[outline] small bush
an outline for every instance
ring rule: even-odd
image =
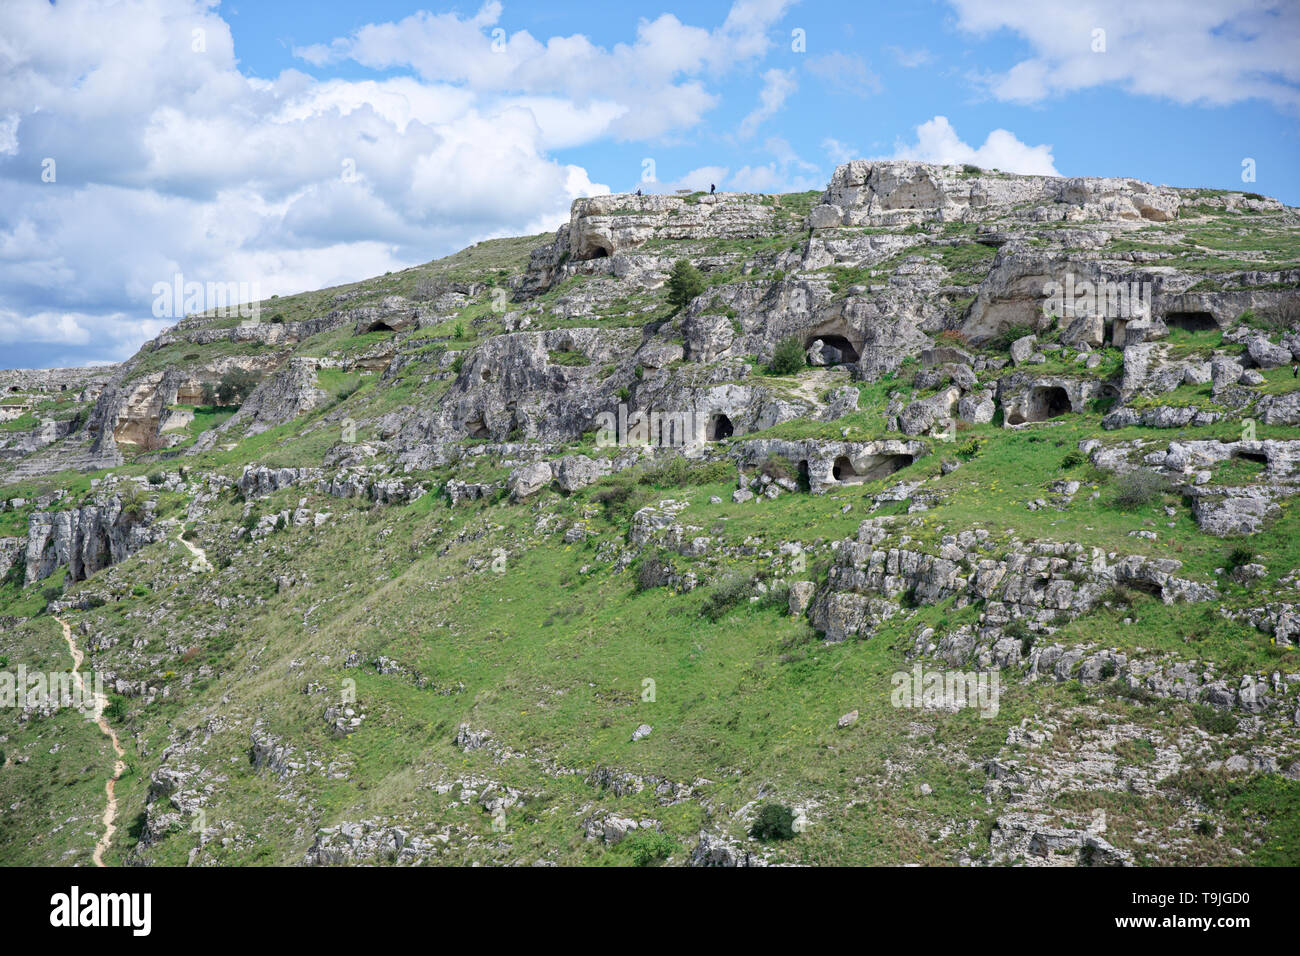
[[[1003,632],[1006,636],[1019,641],[1022,656],[1027,656],[1033,648],[1037,636],[1021,619],[1014,619],[1006,624],[1003,628]]]
[[[1084,463],[1087,459],[1083,453],[1077,450],[1074,450],[1067,453],[1063,458],[1060,466],[1062,470],[1067,470],[1078,466]]]
[[[1119,475],[1115,483],[1116,489],[1113,503],[1118,507],[1128,510],[1140,508],[1158,501],[1168,489],[1168,481],[1164,476],[1151,469],[1142,468]]]
[[[638,564],[636,575],[636,591],[643,592],[664,586],[668,581],[673,570],[661,550],[642,557]]]
[[[116,722],[120,722],[125,719],[127,713],[126,706],[126,699],[120,695],[112,694],[103,710],[102,715],[110,721]]]
[[[763,842],[792,839],[795,835],[794,826],[795,815],[792,809],[786,805],[768,802],[761,807],[757,818],[749,832],[751,836]]]
[[[630,476],[620,475],[594,493],[593,500],[603,508],[608,518],[616,521],[629,519],[637,507],[640,499],[635,493],[634,479]]]
[[[677,848],[677,844],[670,835],[652,830],[644,830],[633,834],[624,839],[617,849],[630,855],[634,864],[639,867],[654,865],[670,857]]]
[[[147,479],[149,484],[153,486],[157,486],[163,484],[166,479],[164,472],[153,472],[149,474]]]
[[[968,460],[978,455],[982,447],[982,443],[979,438],[971,436],[957,446],[956,453],[959,458]]]
[[[1229,570],[1234,570],[1249,564],[1253,561],[1254,555],[1250,548],[1242,546],[1238,546],[1231,551],[1227,560],[1227,565]]]
[[[758,471],[760,475],[769,477],[773,480],[783,479],[792,480],[796,474],[796,467],[788,458],[775,454],[770,454],[759,467]]]
[[[1237,718],[1229,711],[1223,710],[1207,705],[1195,704],[1193,708],[1193,716],[1197,725],[1207,732],[1219,734],[1234,734],[1238,728]]]
[[[1007,350],[1016,341],[1030,334],[1034,334],[1036,330],[1032,326],[1017,324],[1009,326],[988,342],[989,347],[1000,350]]]
[[[715,483],[731,479],[734,475],[734,465],[727,461],[693,463],[683,455],[674,455],[641,473],[638,479],[640,484],[662,489],[681,488]]]
[[[216,404],[224,406],[229,406],[239,404],[250,394],[260,381],[260,377],[252,372],[240,369],[232,369],[224,374],[217,385],[214,393]]]
[[[732,574],[723,579],[709,593],[701,609],[701,614],[710,620],[716,622],[737,606],[747,601],[752,592],[752,581],[742,574]]]
[[[1102,596],[1103,603],[1111,603],[1117,607],[1130,608],[1135,604],[1138,598],[1138,592],[1133,589],[1118,583]]]
[[[806,356],[805,351],[798,337],[790,336],[780,341],[775,348],[772,359],[768,367],[769,373],[775,375],[787,375],[794,374],[803,369],[806,363]]]

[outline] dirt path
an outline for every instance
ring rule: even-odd
[[[116,734],[102,715],[107,702],[105,695],[97,693],[95,697],[94,719],[102,733],[109,737],[117,758],[114,765],[113,775],[106,783],[106,806],[102,819],[105,831],[95,847],[92,858],[96,866],[104,867],[103,855],[110,845],[116,827],[114,822],[117,814],[117,802],[115,794],[115,784],[127,768],[123,759],[125,752]],[[69,624],[61,618],[54,618],[61,626],[73,660],[73,676],[81,695],[85,694],[85,683],[80,671],[84,656],[74,640]]]
[[[178,539],[191,553],[195,557],[195,561],[191,565],[191,569],[195,571],[206,571],[211,570],[211,565],[206,557],[206,553],[204,549],[193,544],[187,540],[182,536],[178,536]]]

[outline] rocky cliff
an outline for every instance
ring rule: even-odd
[[[794,862],[1074,865],[1300,862],[1300,536],[1294,504],[1300,481],[1300,212],[1263,196],[1118,179],[1028,177],[969,167],[866,161],[840,165],[824,191],[792,195],[615,195],[579,200],[556,233],[480,243],[443,260],[343,287],[263,302],[257,322],[191,315],[112,370],[1,373],[0,656],[60,669],[62,646],[48,611],[70,618],[108,684],[138,774],[118,785],[127,827],[112,851],[116,863],[249,864],[664,862],[723,866]],[[67,819],[96,820],[102,793],[55,715],[25,714],[1,726],[0,800],[12,810],[10,862],[81,859],[80,825],[48,832],[46,815],[27,798],[52,773],[70,778]],[[790,840],[771,840],[754,824],[767,803],[792,820]],[[699,279],[670,298],[672,270],[685,259]],[[224,382],[232,404],[209,402]]]

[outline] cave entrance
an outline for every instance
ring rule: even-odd
[[[890,455],[879,455],[869,458],[860,474],[864,480],[869,480],[883,478],[913,463],[914,456],[907,454],[894,454]]]
[[[816,342],[821,341],[821,354],[825,365],[850,364],[859,361],[860,355],[849,339],[841,335],[824,335],[812,334],[805,340],[805,351],[813,348]]]
[[[724,414],[718,413],[711,416],[706,427],[706,440],[712,442],[730,438],[734,432],[734,427],[729,417]]]
[[[857,472],[848,456],[841,455],[835,459],[832,468],[832,476],[837,482],[846,483],[861,483],[865,478]]]
[[[366,332],[391,332],[395,331],[394,329],[382,320],[378,320],[367,327]]]
[[[1030,393],[1027,420],[1032,421],[1042,421],[1061,416],[1073,410],[1067,391],[1061,386],[1034,387]]]
[[[1178,329],[1187,332],[1199,332],[1217,330],[1219,326],[1211,312],[1200,311],[1196,312],[1186,311],[1167,313],[1164,318],[1165,326],[1171,330]]]
[[[490,432],[482,418],[469,419],[465,424],[466,430],[471,438],[485,439],[490,437]]]
[[[811,480],[809,463],[807,459],[799,460],[798,467],[798,475],[797,479],[800,490],[806,492],[811,490]]]

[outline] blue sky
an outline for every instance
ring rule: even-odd
[[[787,191],[822,188],[837,163],[849,158],[909,158],[1069,176],[1120,175],[1173,185],[1244,189],[1300,204],[1300,5],[1286,0],[942,0],[887,4],[780,0],[676,3],[485,2],[436,7],[384,0],[366,3],[174,0],[6,0],[0,7],[0,346],[5,366],[45,366],[121,360],[176,319],[156,313],[154,286],[182,274],[187,281],[238,283],[262,296],[321,287],[423,262],[484,238],[554,229],[579,194],[719,185],[722,190]],[[1242,181],[1245,160],[1253,160],[1254,181]]]

